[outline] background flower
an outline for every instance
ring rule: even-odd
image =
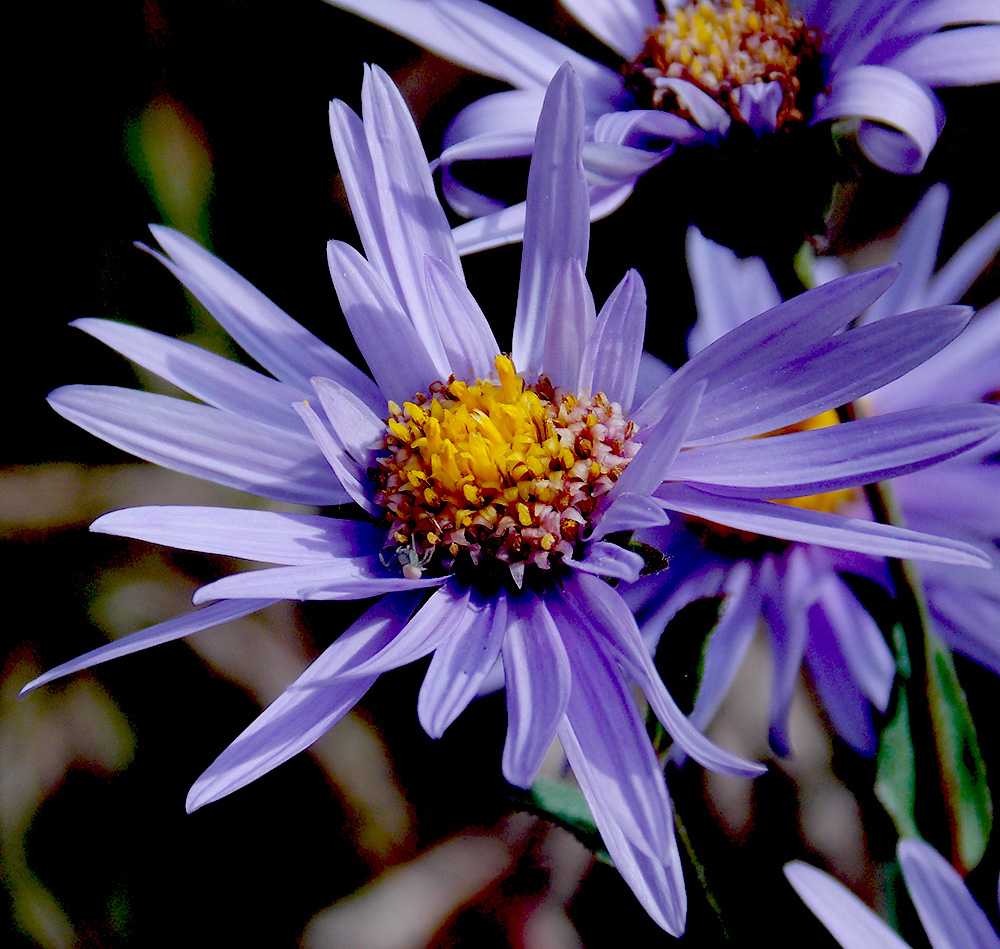
[[[488,217],[459,227],[455,236],[463,253],[519,239],[523,228],[523,206],[507,208],[455,180],[448,167],[456,161],[529,155],[542,94],[548,79],[563,61],[571,62],[581,78],[590,133],[585,156],[593,218],[610,214],[628,197],[638,179],[681,146],[716,142],[744,122],[757,136],[775,131],[788,93],[774,80],[732,86],[733,109],[726,111],[730,85],[740,80],[725,80],[726,101],[707,91],[686,66],[677,76],[648,66],[643,47],[661,20],[654,0],[616,0],[612,3],[573,0],[564,6],[621,60],[618,70],[586,57],[479,0],[336,0],[335,5],[358,13],[470,69],[509,83],[515,90],[486,97],[463,109],[446,132],[441,158],[445,194],[452,206],[466,217]],[[811,74],[801,82],[812,87],[799,122],[814,123],[847,118],[860,119],[860,143],[872,162],[898,174],[920,171],[941,131],[945,114],[931,87],[989,83],[1000,80],[997,54],[1000,30],[996,23],[996,13],[986,2],[967,7],[938,2],[897,0],[872,7],[866,3],[811,0],[788,5],[793,14],[801,14],[822,56],[817,67],[796,40],[794,56],[805,60],[790,70]],[[699,13],[696,4],[665,2],[667,20],[689,6],[690,34],[706,31],[706,40],[684,39],[685,58],[705,56],[712,43],[725,50],[721,23],[744,4],[718,4],[718,16]],[[646,103],[650,96],[681,100],[679,105],[649,109]],[[653,87],[639,93],[623,80],[622,71]],[[784,64],[768,76],[789,71]]]
[[[933,949],[993,949],[1000,946],[1000,939],[982,909],[977,905],[957,872],[929,845],[919,839],[906,839],[899,842],[898,858],[910,897]],[[844,949],[865,949],[875,946],[891,949],[905,949],[906,945],[895,932],[841,884],[827,874],[797,860],[786,865],[785,874],[792,886]]]
[[[704,680],[693,715],[703,728],[717,709],[761,620],[765,621],[773,657],[770,717],[770,742],[781,754],[789,753],[788,714],[800,666],[804,662],[835,728],[857,751],[873,755],[878,744],[869,705],[886,712],[896,666],[879,627],[842,576],[842,570],[893,587],[882,561],[819,547],[769,548],[767,544],[697,520],[664,526],[647,539],[672,551],[672,570],[641,580],[626,595],[651,642],[656,642],[666,624],[686,605],[705,597],[724,597],[724,611],[706,650]],[[909,308],[959,299],[1000,246],[1000,218],[994,218],[934,274],[937,249],[945,220],[947,190],[939,186],[927,194],[899,234],[895,254],[903,267],[896,282],[865,314],[868,325]],[[893,482],[906,523],[978,542],[992,551],[1000,534],[994,515],[998,469],[991,457],[996,440],[928,471],[907,475]],[[995,303],[981,312],[964,335],[926,364],[865,398],[862,409],[867,415],[942,404],[957,398],[988,399],[1000,378],[1000,310]],[[688,257],[700,314],[688,341],[694,354],[726,331],[774,305],[781,296],[760,258],[742,259],[691,230]],[[930,563],[922,566],[935,629],[950,646],[1000,674],[1000,571],[970,572]],[[844,492],[822,495],[803,503],[870,517],[864,497]],[[845,272],[837,260],[818,260],[816,273],[827,279]]]

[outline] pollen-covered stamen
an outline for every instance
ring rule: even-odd
[[[378,488],[375,501],[386,511],[387,547],[393,547],[408,577],[429,569],[449,569],[463,558],[473,565],[505,564],[518,582],[529,565],[546,571],[572,552],[595,509],[639,448],[632,423],[625,421],[620,407],[602,394],[583,396],[554,388],[545,377],[530,386],[516,373],[509,356],[496,357],[497,381],[433,383],[429,395],[419,394],[401,407],[391,402],[382,454],[371,474]]]
[[[665,16],[651,34],[639,59],[629,68],[629,82],[642,101],[649,97],[652,107],[687,115],[683,104],[670,88],[657,81],[664,79],[683,79],[699,87],[726,108],[735,121],[747,122],[740,108],[738,87],[767,82],[779,82],[783,93],[775,128],[805,119],[803,98],[811,99],[819,79],[819,31],[808,26],[803,17],[790,11],[785,0],[733,0],[727,3],[716,0],[694,0]],[[804,79],[807,96],[802,96]]]

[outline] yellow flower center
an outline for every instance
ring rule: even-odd
[[[652,30],[643,53],[631,69],[633,85],[641,74],[646,80],[653,107],[686,114],[685,108],[671,89],[656,84],[659,78],[683,79],[699,87],[726,108],[734,120],[745,123],[734,92],[743,86],[766,82],[780,83],[783,94],[776,127],[805,119],[800,96],[803,74],[812,71],[818,81],[819,31],[808,26],[802,16],[791,13],[785,0],[734,0],[728,3],[717,0],[699,0],[685,4],[672,14],[665,14],[657,27]]]
[[[527,566],[548,570],[570,555],[599,503],[640,447],[633,439],[634,425],[624,419],[621,408],[601,393],[587,397],[554,388],[544,376],[531,386],[518,376],[509,357],[501,355],[495,358],[497,381],[435,383],[401,407],[390,402],[382,455],[370,473],[378,489],[375,501],[385,510],[389,542],[406,576],[416,577],[428,569],[446,570],[469,563],[488,571],[501,564],[520,586]]]

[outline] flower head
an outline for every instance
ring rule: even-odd
[[[685,898],[665,780],[627,680],[638,683],[657,718],[685,752],[710,768],[745,776],[762,770],[709,743],[681,714],[656,673],[632,614],[609,580],[637,580],[645,562],[608,536],[667,521],[666,509],[721,509],[737,519],[765,517],[777,531],[810,537],[843,536],[851,549],[926,553],[949,562],[980,563],[983,556],[968,544],[862,522],[812,520],[730,490],[690,486],[743,458],[767,497],[858,483],[885,469],[910,469],[978,442],[999,427],[995,418],[962,409],[933,436],[902,419],[893,434],[855,447],[850,424],[825,454],[794,449],[759,454],[744,437],[801,419],[891,380],[945,345],[968,320],[961,307],[926,311],[873,330],[837,332],[892,281],[887,270],[844,279],[731,334],[679,371],[638,408],[633,405],[644,330],[645,294],[637,274],[627,274],[598,314],[584,276],[589,236],[588,195],[582,166],[584,107],[572,69],[558,71],[545,97],[529,179],[525,239],[511,353],[503,353],[464,281],[459,256],[404,101],[387,76],[375,67],[364,76],[362,120],[340,101],[330,105],[333,143],[366,254],[335,240],[328,247],[331,275],[348,322],[375,382],[317,344],[210,255],[175,234],[159,232],[175,261],[166,263],[283,381],[212,361],[141,330],[130,353],[183,382],[219,409],[86,388],[54,392],[53,406],[93,431],[161,462],[247,485],[267,495],[355,501],[355,518],[223,509],[154,507],[109,513],[93,525],[99,531],[272,564],[218,579],[194,594],[203,610],[140,632],[59,667],[31,684],[204,628],[277,599],[379,599],[198,778],[187,800],[191,810],[242,787],[308,746],[355,704],[380,674],[431,654],[417,703],[419,719],[430,736],[440,736],[476,695],[495,666],[502,665],[509,718],[501,769],[509,782],[526,788],[557,735],[617,867],[654,920],[674,934],[684,926]],[[281,403],[309,365],[313,392],[294,398],[294,413]],[[156,405],[158,438],[136,408]],[[316,445],[330,466],[325,477],[312,466]],[[212,380],[188,379],[196,365],[217,372]],[[908,341],[884,353],[887,331]],[[823,461],[831,450],[848,459],[832,469]],[[211,411],[217,442],[206,444]],[[856,371],[842,383],[844,361]]]
[[[970,7],[940,0],[896,0],[875,4],[854,0],[611,0],[563,0],[568,10],[622,62],[617,70],[587,58],[479,0],[327,0],[382,25],[470,69],[509,83],[515,90],[486,96],[459,112],[446,133],[441,159],[445,196],[464,216],[484,219],[461,225],[455,234],[463,253],[519,239],[524,227],[524,206],[507,207],[459,182],[450,171],[455,162],[529,155],[545,84],[563,62],[571,62],[582,80],[589,129],[585,156],[592,218],[604,217],[623,203],[639,178],[681,146],[717,143],[733,135],[767,136],[842,118],[858,121],[860,145],[872,162],[895,173],[916,173],[922,168],[940,133],[945,112],[933,89],[1000,81],[1000,27],[995,12],[982,3]]]
[[[897,851],[907,889],[928,938],[934,949],[1000,949],[1000,941],[987,916],[975,901],[958,873],[933,847],[918,839],[900,840]],[[886,924],[844,886],[828,874],[800,861],[785,864],[785,876],[801,898],[844,949],[869,949],[874,946],[890,949],[907,949],[907,944]]]
[[[687,518],[658,529],[650,540],[672,552],[671,570],[636,582],[625,594],[649,640],[656,641],[669,619],[690,602],[705,597],[724,596],[724,610],[706,653],[706,674],[692,718],[704,727],[717,708],[761,620],[768,629],[774,667],[770,714],[771,742],[782,753],[789,752],[788,713],[799,668],[804,662],[837,732],[857,750],[871,755],[878,745],[869,707],[886,711],[896,667],[877,624],[856,597],[844,574],[860,575],[893,590],[883,558],[804,544],[782,544],[702,518]],[[938,185],[927,194],[903,227],[896,246],[901,275],[861,319],[870,326],[911,308],[957,301],[1000,246],[1000,218],[993,219],[934,275],[935,258],[946,215],[947,190]],[[863,398],[861,410],[871,423],[891,412],[920,411],[928,421],[948,415],[952,399],[986,400],[995,392],[1000,373],[1000,308],[996,303],[980,313],[957,340],[916,369]],[[906,525],[971,541],[992,552],[1000,533],[995,506],[1000,468],[989,458],[998,443],[989,439],[974,450],[930,468],[894,479],[892,485]],[[762,260],[738,257],[692,230],[688,234],[688,256],[699,316],[688,338],[694,355],[720,336],[776,304],[781,298]],[[1000,674],[1000,570],[967,571],[931,561],[920,565],[934,630],[952,647]],[[863,493],[851,487],[790,500],[802,509],[872,517]],[[808,426],[818,433],[839,422],[835,412],[810,418]],[[820,258],[818,270],[827,280],[844,273],[838,261]]]

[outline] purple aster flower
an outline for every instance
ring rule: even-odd
[[[449,171],[454,162],[530,155],[546,83],[563,62],[571,62],[582,82],[588,129],[584,155],[593,220],[608,215],[628,197],[637,180],[680,146],[717,142],[744,126],[757,137],[793,127],[843,119],[859,120],[859,144],[874,163],[896,173],[918,173],[937,140],[944,121],[943,107],[932,89],[1000,81],[1000,16],[993,0],[878,0],[733,0],[563,0],[563,4],[622,64],[618,70],[590,59],[479,0],[327,0],[386,27],[467,68],[509,83],[515,89],[483,97],[460,112],[447,130],[440,160],[446,199],[461,215],[482,219],[459,226],[455,236],[463,253],[519,239],[525,225],[523,204],[504,209],[502,204],[461,184]]]
[[[983,911],[973,898],[961,877],[935,849],[919,839],[906,839],[899,842],[897,852],[906,886],[932,949],[1000,949],[1000,939]],[[785,875],[797,893],[844,949],[908,949],[907,943],[844,886],[828,874],[800,861],[785,864]]]
[[[870,706],[886,711],[895,671],[894,659],[878,627],[844,579],[844,572],[874,579],[891,592],[892,585],[884,559],[807,544],[783,545],[694,517],[655,530],[645,539],[671,552],[670,570],[640,580],[624,593],[651,644],[681,608],[703,597],[724,597],[724,609],[706,649],[703,681],[691,719],[704,728],[718,707],[761,621],[768,630],[774,667],[770,714],[770,742],[781,753],[789,753],[788,714],[799,669],[804,661],[835,730],[858,751],[872,755],[878,746]],[[938,185],[927,193],[900,232],[896,253],[902,268],[898,280],[862,317],[873,328],[892,314],[958,300],[1000,247],[1000,216],[987,224],[935,274],[934,269],[947,206],[947,189]],[[998,442],[989,439],[975,449],[931,468],[892,481],[906,525],[979,543],[1000,564],[995,545],[1000,536],[996,498],[1000,492],[1000,467],[990,457]],[[863,398],[863,412],[873,420],[882,413],[919,409],[947,412],[954,399],[983,400],[995,395],[1000,381],[1000,305],[994,304],[979,313],[967,330],[955,341],[918,368]],[[739,257],[690,229],[688,255],[699,315],[689,335],[689,349],[696,354],[722,335],[781,300],[762,259]],[[1000,675],[1000,570],[976,571],[930,562],[920,565],[934,630],[952,647]],[[871,518],[870,509],[860,492],[846,490],[813,495],[797,502],[805,507]],[[828,279],[844,273],[839,261],[820,259],[817,272]],[[829,425],[837,416],[813,419],[811,425]]]
[[[347,366],[208,253],[168,230],[155,231],[173,260],[163,260],[276,379],[266,377],[141,330],[101,325],[102,338],[208,403],[201,405],[99,387],[68,387],[49,397],[57,411],[118,445],[163,464],[284,499],[331,505],[347,495],[357,506],[354,518],[228,509],[146,506],[107,514],[93,529],[185,549],[236,556],[272,565],[223,577],[195,592],[200,611],[141,631],[54,669],[28,686],[213,625],[276,600],[380,598],[197,779],[187,801],[192,810],[242,787],[310,745],[356,703],[380,674],[431,654],[416,706],[428,734],[439,737],[481,689],[493,667],[502,666],[509,717],[501,771],[513,785],[529,786],[551,742],[558,736],[615,864],[651,916],[670,933],[684,928],[685,897],[665,780],[628,681],[639,684],[656,716],[684,752],[710,768],[742,776],[763,770],[712,745],[679,711],[656,673],[630,610],[609,580],[635,581],[645,562],[608,537],[665,521],[670,508],[800,540],[837,542],[846,549],[980,565],[985,556],[967,543],[757,500],[843,487],[947,458],[998,431],[997,413],[983,406],[896,415],[889,426],[862,420],[825,435],[746,440],[886,384],[945,346],[969,320],[964,308],[939,307],[843,333],[839,332],[892,282],[891,269],[847,277],[776,309],[719,340],[633,409],[645,321],[645,292],[637,273],[627,274],[598,314],[584,275],[589,239],[588,193],[582,165],[584,110],[578,82],[569,67],[557,73],[545,98],[528,186],[526,231],[511,355],[504,355],[463,279],[460,259],[405,103],[384,72],[369,69],[362,89],[363,121],[339,100],[330,106],[334,146],[366,255],[337,240],[329,244],[330,271],[345,315],[375,381]],[[716,469],[740,472],[736,484],[710,485]]]

